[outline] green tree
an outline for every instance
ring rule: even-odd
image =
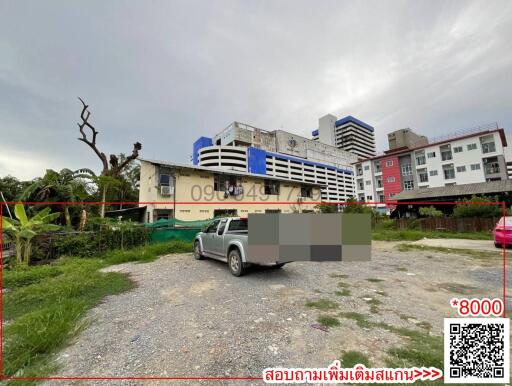
[[[347,200],[346,205],[343,211],[345,213],[366,213],[375,214],[375,211],[370,207],[364,204],[358,204],[354,197],[352,197]]]
[[[60,213],[51,213],[50,208],[45,208],[29,219],[25,210],[24,205],[20,204],[16,204],[14,210],[16,219],[9,219],[4,216],[2,218],[2,229],[13,237],[15,241],[16,255],[16,262],[20,264],[28,265],[30,262],[32,239],[40,233],[59,229],[59,226],[50,223],[60,216]]]
[[[428,206],[430,207],[423,207],[419,208],[419,214],[424,217],[428,217],[433,218],[443,217],[443,212],[437,209],[433,206]]]
[[[84,182],[80,179],[78,173],[67,169],[63,169],[59,172],[48,169],[43,177],[35,179],[23,192],[19,198],[23,201],[27,201],[64,202],[75,202],[84,201],[89,195]],[[66,226],[71,226],[71,217],[68,204],[60,204],[61,211],[64,217]]]
[[[317,205],[316,204],[315,209],[316,209],[322,213],[334,213],[338,212],[336,204],[332,204],[322,203]]]
[[[490,204],[497,201],[495,197],[491,197],[474,195],[469,199],[465,199],[459,204],[454,207],[453,214],[454,217],[500,217],[502,214],[502,210],[501,205],[497,204]]]
[[[4,177],[0,178],[0,192],[2,192],[6,201],[13,201],[17,200],[25,188],[30,185],[30,181],[21,181],[14,177],[9,175]]]

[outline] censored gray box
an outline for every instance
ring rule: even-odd
[[[371,219],[369,214],[345,214],[339,213],[319,214],[315,213],[301,214],[248,214],[248,252],[247,261],[260,264],[272,264],[278,262],[305,261],[367,261],[371,259]]]

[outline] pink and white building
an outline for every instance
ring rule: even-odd
[[[355,173],[355,188],[357,201],[369,201],[376,202],[393,201],[393,197],[402,191],[490,181],[505,180],[511,178],[512,172],[512,153],[507,145],[507,138],[504,130],[496,125],[487,125],[473,129],[462,131],[430,142],[423,136],[419,136],[409,129],[398,130],[388,135],[390,147],[384,154],[362,160],[354,163]]]

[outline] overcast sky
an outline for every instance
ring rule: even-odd
[[[90,167],[99,170],[100,162],[85,144],[78,141],[77,122],[81,108],[77,95],[91,105],[91,121],[99,131],[99,147],[106,153],[130,152],[134,141],[143,143],[142,157],[189,163],[193,141],[200,136],[212,136],[235,120],[269,130],[280,128],[306,136],[318,125],[318,118],[327,113],[343,116],[351,114],[375,127],[379,149],[385,149],[387,131],[410,127],[430,137],[496,120],[507,131],[512,129],[512,1],[296,1],[190,1],[22,1],[0,1],[0,176],[11,174],[23,179],[42,175],[45,169]]]

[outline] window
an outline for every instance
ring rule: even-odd
[[[487,143],[483,143],[482,146],[482,153],[486,153],[495,152],[496,150],[495,143],[493,142],[489,142]]]
[[[431,170],[430,172],[429,170],[429,175],[432,176],[436,176],[438,175],[438,171],[436,170]]]
[[[377,173],[381,172],[381,166],[380,161],[377,161],[374,163],[375,173]]]
[[[366,200],[371,201],[373,199],[372,196],[373,195],[369,195],[365,197],[368,199]]]
[[[454,179],[455,177],[455,172],[453,164],[449,164],[443,166],[444,179]]]
[[[458,146],[453,148],[454,153],[459,153],[463,151],[463,150],[462,146]]]
[[[363,190],[364,188],[363,181],[364,180],[360,179],[357,181],[359,190]]]
[[[385,201],[385,197],[384,194],[380,194],[379,197],[379,202],[383,202]]]
[[[405,176],[412,175],[412,169],[411,164],[405,164],[404,166],[403,164],[401,168],[402,174],[403,175]]]
[[[417,165],[424,165],[426,162],[425,153],[423,152],[419,152],[421,153],[416,153],[416,161]]]
[[[387,178],[387,182],[390,183],[396,182],[395,181],[395,177],[393,176],[388,176]]]
[[[468,144],[467,146],[467,150],[469,151],[477,149],[477,144],[475,143],[471,143],[473,144]]]
[[[418,175],[419,182],[428,182],[428,176],[427,169],[425,168],[421,169],[417,169]]]
[[[389,196],[389,198],[393,198],[396,194],[397,193],[390,193]]]
[[[393,160],[390,160],[386,161],[386,167],[390,167],[393,166]]]
[[[265,209],[265,213],[281,213],[281,210],[279,209]]]
[[[370,169],[369,165],[365,165],[364,168],[364,170],[369,170]]]
[[[378,177],[380,178],[376,178],[376,182],[377,188],[381,188],[383,187],[382,178]]]
[[[472,171],[480,170],[481,169],[481,165],[479,163],[477,164],[471,164],[471,166],[470,166]]]
[[[227,222],[227,220],[225,219],[221,221],[217,232],[218,235],[222,235],[224,232]]]
[[[209,225],[205,231],[205,233],[215,233],[220,220],[216,220],[211,224]]]
[[[306,197],[311,198],[312,196],[312,188],[309,186],[302,186],[301,189],[301,197]]]
[[[217,174],[218,175],[214,175],[214,190],[217,191],[228,191],[230,187],[234,187],[237,186],[237,180],[236,176]]]
[[[359,165],[357,168],[357,175],[362,175],[363,173],[362,169]]]
[[[432,152],[428,152],[427,154],[427,158],[434,158],[436,157],[436,153],[434,151]]]
[[[457,166],[456,169],[457,172],[466,172],[466,166]]]
[[[452,159],[452,155],[451,146],[449,145],[444,145],[440,147],[440,149],[442,161],[450,160]]]
[[[264,191],[266,195],[279,195],[280,191],[280,186],[279,181],[271,180],[265,180],[264,183]]]
[[[248,230],[248,220],[246,219],[241,219],[237,220],[232,220],[229,225],[228,231],[244,231]]]
[[[170,186],[170,175],[166,174],[160,174],[159,182],[160,186]]]
[[[497,161],[493,161],[487,163],[484,168],[485,168],[484,170],[486,174],[493,174],[500,173],[500,167],[498,162]]]
[[[404,181],[404,190],[413,190],[414,188],[414,182],[412,181]]]
[[[371,185],[371,181],[370,180],[366,180],[365,183],[367,186]]]

